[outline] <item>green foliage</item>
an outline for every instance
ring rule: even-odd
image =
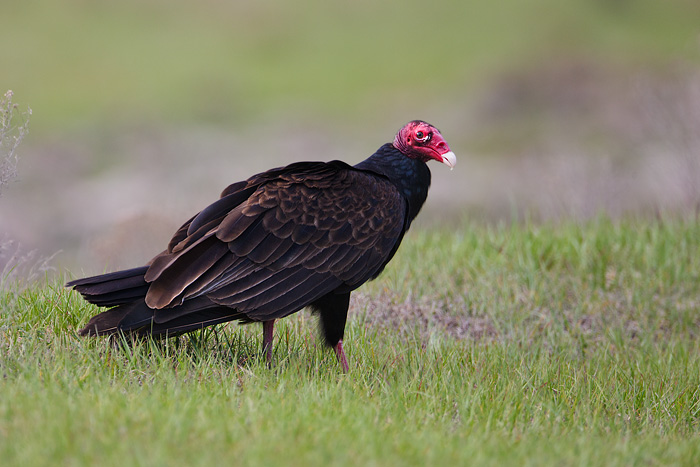
[[[599,220],[584,225],[483,227],[467,225],[455,231],[424,231],[411,234],[383,276],[364,289],[365,309],[355,303],[345,340],[352,371],[343,376],[332,353],[322,347],[312,318],[303,312],[281,321],[276,328],[275,367],[268,369],[259,353],[260,327],[229,325],[162,342],[91,339],[78,338],[75,330],[97,310],[58,285],[0,294],[0,457],[5,465],[76,464],[208,464],[226,462],[249,464],[563,464],[626,465],[642,463],[695,465],[700,461],[700,349],[697,342],[700,287],[700,228],[695,221],[640,222]],[[397,309],[395,304],[434,306],[434,328],[426,334],[405,315],[402,329],[373,321],[370,307]],[[459,338],[438,326],[447,314],[456,319],[479,317],[490,320],[494,331],[483,338]]]
[[[585,224],[502,226],[489,227],[467,226],[455,232],[421,231],[411,237],[412,247],[405,247],[387,270],[384,280],[368,287],[375,293],[388,284],[396,302],[400,302],[409,297],[427,297],[441,305],[446,312],[491,317],[501,337],[514,336],[523,340],[533,333],[551,335],[556,341],[578,335],[581,330],[597,339],[602,331],[611,327],[637,328],[636,338],[656,339],[663,332],[693,336],[697,333],[697,298],[700,291],[700,227],[696,221],[673,220],[666,222],[632,221],[615,222],[602,218]]]

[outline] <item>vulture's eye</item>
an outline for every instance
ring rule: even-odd
[[[432,132],[417,131],[415,135],[417,140],[422,143],[427,143],[425,142],[431,141],[430,140],[432,136]]]

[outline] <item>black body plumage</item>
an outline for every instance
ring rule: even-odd
[[[244,322],[269,322],[308,307],[318,313],[326,343],[334,347],[343,336],[351,292],[381,272],[397,250],[406,231],[426,200],[431,177],[426,162],[406,156],[391,144],[385,144],[367,159],[353,167],[339,161],[297,163],[264,172],[226,188],[219,199],[186,222],[174,235],[166,250],[142,267],[71,281],[66,285],[80,292],[87,301],[109,309],[92,318],[80,332],[84,335],[104,335],[118,332],[158,336],[175,335],[232,320]]]

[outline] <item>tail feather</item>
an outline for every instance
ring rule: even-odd
[[[78,332],[83,336],[108,335],[119,332],[130,333],[142,336],[151,335],[157,337],[172,336],[212,325],[234,320],[249,321],[246,315],[234,309],[214,303],[208,298],[204,296],[185,301],[179,305],[164,309],[152,309],[144,301],[150,284],[144,280],[144,275],[148,268],[147,266],[72,281],[65,284],[81,293],[88,302],[105,307],[112,307],[91,318],[87,325]]]
[[[136,330],[149,324],[153,318],[154,310],[145,305],[145,302],[141,301],[122,305],[109,309],[92,317],[88,323],[79,333],[82,336],[110,335],[120,331],[125,332]]]
[[[143,299],[143,298],[148,290],[148,286],[141,286],[143,287],[112,292],[99,295],[92,295],[81,292],[84,298],[89,302],[102,307],[112,307],[126,304]]]
[[[84,328],[78,332],[83,336],[110,335],[118,332],[131,333],[142,336],[150,335],[156,337],[173,336],[212,325],[235,320],[247,321],[246,316],[234,309],[209,302],[205,304],[202,300],[194,300],[170,309],[162,310],[155,310],[147,306],[144,300],[120,305],[105,311],[93,317]],[[171,320],[168,316],[169,312],[177,312]]]
[[[149,284],[145,281],[144,276],[148,268],[148,266],[141,267],[75,280],[67,283],[66,286],[71,287],[78,291],[89,302],[101,306],[108,307],[131,303],[140,298],[144,297],[148,290]]]
[[[67,287],[81,286],[86,285],[97,285],[115,281],[118,280],[142,276],[143,277],[149,266],[143,266],[135,268],[118,271],[99,275],[78,279],[71,281],[66,284]]]

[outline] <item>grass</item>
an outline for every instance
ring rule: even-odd
[[[243,464],[401,464],[572,465],[697,464],[700,460],[700,347],[698,343],[700,286],[700,224],[690,220],[612,222],[600,219],[585,224],[533,225],[490,227],[466,225],[454,231],[417,231],[409,235],[398,255],[379,280],[364,287],[354,301],[345,341],[352,372],[343,376],[332,353],[321,347],[313,319],[303,312],[282,321],[276,329],[275,368],[268,369],[259,355],[261,331],[258,326],[226,326],[167,341],[111,344],[101,340],[78,338],[75,331],[96,310],[56,284],[0,294],[0,372],[0,457],[5,465],[80,464],[209,464],[222,461]],[[475,322],[482,323],[487,332],[472,333]]]

